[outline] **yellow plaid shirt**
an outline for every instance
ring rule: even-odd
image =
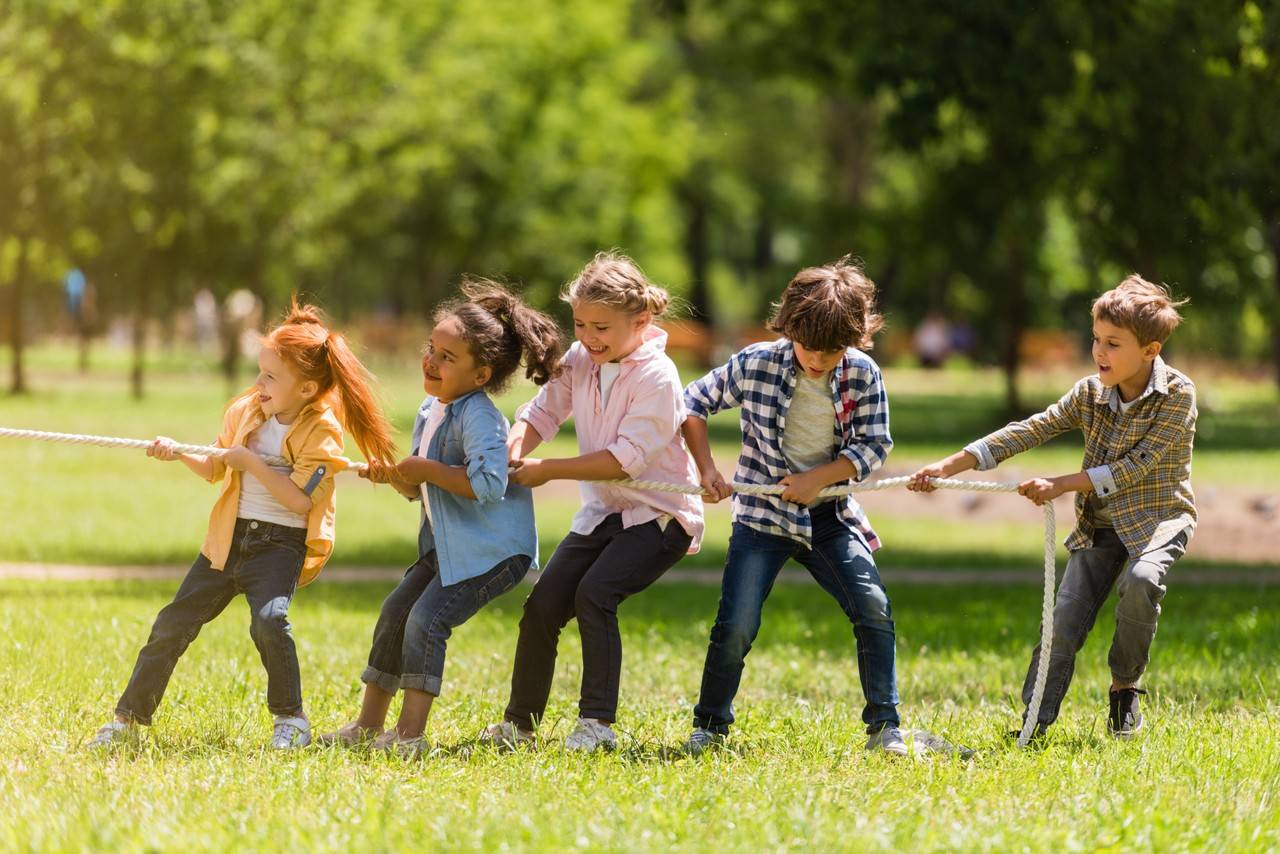
[[[1106,502],[1115,531],[1132,557],[1163,546],[1184,530],[1190,538],[1197,518],[1190,478],[1193,443],[1197,413],[1194,383],[1157,356],[1146,390],[1122,413],[1117,389],[1103,385],[1097,375],[1081,379],[1066,395],[1043,412],[1011,424],[964,448],[978,460],[977,470],[988,470],[1014,455],[1040,445],[1069,429],[1081,428],[1085,444],[1083,464],[1098,497]],[[1088,494],[1076,493],[1077,524],[1065,543],[1069,550],[1091,547],[1096,526]]]

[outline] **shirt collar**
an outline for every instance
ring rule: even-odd
[[[1152,364],[1152,372],[1145,389],[1133,402],[1135,403],[1153,393],[1168,394],[1168,372],[1166,364],[1160,356],[1156,356]],[[1112,393],[1117,387],[1103,385],[1096,397],[1096,403],[1109,406],[1117,412],[1120,408],[1120,397],[1118,392]]]

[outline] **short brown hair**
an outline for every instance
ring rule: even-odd
[[[769,329],[809,349],[829,352],[854,347],[865,350],[871,349],[873,336],[883,327],[883,317],[875,310],[876,286],[851,256],[845,256],[837,261],[823,266],[806,268],[797,273],[789,283],[768,324]]]
[[[1187,303],[1187,299],[1175,301],[1166,287],[1152,283],[1135,274],[1131,274],[1116,287],[1103,294],[1092,303],[1092,316],[1095,322],[1101,320],[1131,331],[1142,345],[1154,342],[1163,343],[1183,320],[1176,308]]]

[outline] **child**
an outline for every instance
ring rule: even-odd
[[[582,506],[524,605],[505,720],[486,729],[481,739],[506,747],[530,740],[548,702],[560,630],[576,616],[584,650],[579,720],[564,744],[571,750],[613,749],[622,652],[617,616],[619,603],[648,587],[684,555],[697,549],[703,530],[702,505],[699,496],[636,490],[599,481],[628,478],[688,483],[694,469],[679,432],[684,416],[678,370],[664,351],[667,334],[651,323],[669,305],[666,291],[649,283],[630,258],[600,253],[568,287],[562,298],[572,305],[576,339],[564,358],[565,372],[545,386],[521,414],[507,441],[516,482],[535,487],[554,479],[579,479]],[[572,415],[582,456],[565,459],[534,459],[527,456],[540,444],[553,438],[561,424]]]
[[[1163,575],[1184,552],[1197,520],[1189,473],[1197,412],[1193,382],[1161,360],[1162,344],[1182,320],[1167,290],[1132,275],[1093,302],[1093,358],[1099,373],[1084,379],[1049,409],[1006,427],[915,473],[909,489],[931,492],[930,478],[946,478],[970,469],[986,470],[1071,428],[1081,428],[1085,442],[1082,471],[1056,477],[1029,479],[1018,490],[1038,506],[1066,492],[1076,492],[1077,525],[1065,543],[1071,554],[1056,598],[1048,679],[1034,732],[1040,737],[1056,719],[1073,674],[1075,658],[1114,584],[1118,589],[1117,622],[1109,657],[1112,679],[1108,727],[1113,737],[1131,738],[1143,727],[1138,683],[1147,665],[1164,594]],[[1024,682],[1023,701],[1029,703],[1042,649],[1036,647]]]
[[[556,374],[562,346],[556,323],[495,283],[474,279],[463,284],[464,299],[441,307],[422,364],[426,397],[415,420],[412,442],[415,453],[393,469],[370,467],[368,478],[390,484],[407,497],[422,500],[423,518],[419,534],[419,558],[382,606],[362,680],[366,687],[358,719],[320,738],[321,743],[352,746],[372,740],[375,749],[415,758],[427,746],[423,733],[433,700],[439,695],[449,634],[492,600],[514,588],[537,560],[537,540],[531,490],[508,481],[506,443],[508,424],[488,395],[501,391],[524,359],[527,375],[540,385]],[[402,708],[396,726],[384,733],[383,725],[396,689],[404,689]]]
[[[263,338],[256,384],[229,403],[216,447],[231,449],[223,456],[174,453],[171,440],[160,436],[148,449],[148,455],[163,461],[181,460],[193,473],[223,485],[212,511],[205,543],[171,603],[160,611],[111,721],[98,730],[89,747],[107,748],[135,734],[135,724],[149,725],[176,664],[203,626],[221,613],[238,593],[245,594],[251,610],[250,632],[268,676],[267,703],[276,720],[270,747],[284,750],[306,746],[311,740],[309,723],[303,709],[298,662],[287,611],[297,588],[314,580],[329,557],[334,544],[335,474],[343,464],[343,428],[349,429],[370,462],[393,458],[390,426],[376,404],[368,374],[340,334],[325,328],[316,308],[295,303],[283,323]],[[263,456],[284,456],[289,466],[269,467]]]
[[[725,408],[741,406],[742,449],[735,476],[740,482],[786,486],[781,496],[733,495],[733,522],[717,617],[711,632],[693,730],[684,750],[695,755],[724,740],[734,719],[732,704],[740,684],[746,656],[760,629],[762,606],[787,558],[795,558],[837,601],[853,625],[864,705],[863,719],[870,737],[865,747],[902,755],[908,751],[899,729],[895,667],[895,631],[890,604],[871,554],[880,544],[859,504],[851,497],[820,499],[817,492],[831,485],[863,480],[883,464],[891,448],[887,400],[877,364],[865,353],[883,322],[875,310],[875,284],[847,257],[831,264],[802,270],[789,283],[768,328],[784,336],[773,342],[750,345],[685,390],[689,416],[683,428],[710,501],[720,501],[730,492],[711,455],[706,417]]]

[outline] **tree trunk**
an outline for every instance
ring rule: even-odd
[[[15,395],[24,394],[28,391],[23,363],[24,337],[23,319],[24,311],[24,293],[29,270],[28,257],[29,237],[20,237],[16,273],[11,291],[11,339],[12,359],[10,392]]]
[[[139,277],[136,287],[136,301],[134,309],[134,320],[132,334],[132,346],[133,362],[131,370],[131,391],[133,398],[140,400],[145,396],[144,381],[146,334],[146,326],[148,317],[147,302],[150,284],[148,280],[149,272],[145,263],[139,273]]]
[[[704,167],[700,165],[695,167],[693,179],[683,194],[686,212],[684,248],[689,269],[690,280],[689,301],[693,319],[710,326],[713,321],[708,279],[710,263],[709,208],[705,190]]]
[[[1280,387],[1280,211],[1276,216],[1270,217],[1271,222],[1267,230],[1269,243],[1273,258],[1273,283],[1275,287],[1274,301],[1270,319],[1272,354],[1272,363],[1277,387]]]
[[[1003,348],[1001,363],[1005,379],[1005,405],[1008,415],[1012,418],[1020,417],[1022,411],[1017,376],[1020,365],[1020,341],[1027,324],[1028,312],[1025,265],[1019,247],[1010,247],[1007,258],[1005,296],[1007,300],[1006,313],[1006,338]]]

